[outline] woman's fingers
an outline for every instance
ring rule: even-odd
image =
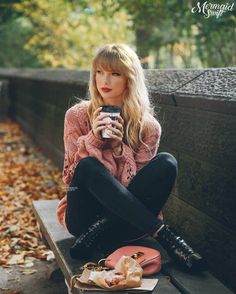
[[[120,115],[116,117],[116,120],[109,119],[109,120],[106,118],[110,116],[109,113],[101,114],[100,113],[102,109],[102,107],[97,108],[94,113],[95,117],[93,125],[93,130],[96,135],[96,136],[100,136],[100,132],[105,129],[107,129],[111,138],[115,140],[122,141],[123,137],[123,127],[124,121],[122,117]]]
[[[97,117],[94,121],[94,123],[98,123],[98,121],[100,125],[100,123],[104,124],[107,124],[111,121],[106,119],[108,118],[106,117],[109,117],[109,114],[104,114],[97,116]]]
[[[121,131],[123,132],[123,126],[120,122],[116,121],[111,121],[111,124],[117,128]]]
[[[102,115],[100,115],[100,111],[102,110],[102,107],[100,107],[94,111],[94,116],[95,118],[93,122],[93,126],[92,128],[93,132],[96,137],[101,139],[101,130],[105,129],[106,126],[105,123],[101,120],[104,119],[105,116],[106,118],[106,114]]]
[[[111,123],[109,123],[105,120],[97,120],[99,121],[95,121],[94,124],[96,126],[105,125],[106,126],[110,124]]]
[[[112,134],[116,136],[117,136],[117,137],[122,139],[123,137],[123,132],[120,130],[111,126],[108,126],[109,134],[111,133]]]
[[[118,141],[122,141],[122,137],[118,136],[110,131],[109,134],[110,138]]]
[[[107,113],[103,114],[101,114],[97,116],[96,120],[101,120],[107,117],[109,117],[109,114]]]
[[[102,109],[102,107],[99,107],[99,108],[95,110],[94,114],[96,118],[94,119],[93,126],[94,133],[98,136],[100,136],[99,134],[101,130],[105,129],[106,127],[106,123],[108,122],[104,119],[110,115],[108,114],[100,114],[100,112]]]
[[[99,107],[99,108],[95,110],[94,115],[95,117],[94,122],[99,121],[109,116],[109,114],[105,113],[104,114],[100,114],[100,112],[102,109],[102,107]]]
[[[104,125],[100,125],[102,126],[97,126],[96,129],[97,132],[99,132],[103,130],[104,129],[106,129],[106,126]]]
[[[119,116],[118,115],[117,120],[111,121],[109,127],[108,125],[109,134],[111,138],[118,141],[122,141],[123,137],[123,119]]]
[[[124,122],[123,118],[119,115],[120,116],[117,116],[118,121],[119,121],[123,126]]]
[[[94,115],[97,116],[100,112],[102,109],[102,107],[97,108],[94,112]]]

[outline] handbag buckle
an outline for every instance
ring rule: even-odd
[[[144,255],[144,253],[140,251],[139,251],[135,253],[131,256],[131,257],[136,260],[137,259],[142,256]]]

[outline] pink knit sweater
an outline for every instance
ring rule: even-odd
[[[114,154],[112,150],[107,144],[107,140],[98,139],[94,135],[89,120],[86,103],[77,104],[66,111],[64,123],[64,144],[65,150],[63,174],[63,182],[68,185],[72,178],[75,167],[82,158],[90,156],[94,157],[104,164],[111,173],[115,177],[126,187],[137,172],[147,163],[151,160],[156,153],[158,148],[161,134],[161,126],[155,118],[150,119],[150,126],[144,135],[143,140],[145,144],[141,144],[137,153],[135,155],[130,147],[124,143],[122,143],[122,154],[118,156]],[[65,226],[65,212],[67,203],[66,194],[60,201],[57,210],[58,221]]]

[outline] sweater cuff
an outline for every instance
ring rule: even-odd
[[[124,143],[122,141],[122,153],[120,155],[116,155],[113,151],[113,155],[115,159],[121,160],[125,160],[127,158],[131,158],[133,157],[133,153],[131,149]]]
[[[90,130],[87,135],[86,137],[86,141],[88,144],[93,146],[94,147],[100,148],[101,147],[106,144],[105,140],[100,139],[96,137],[94,136],[96,135],[94,135],[92,130]]]

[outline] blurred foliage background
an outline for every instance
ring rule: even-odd
[[[138,53],[144,68],[158,68],[227,67],[236,65],[236,4],[232,11],[225,12],[219,17],[213,16],[206,18],[203,14],[191,12],[192,7],[196,6],[197,2],[203,3],[206,1],[176,0],[60,0],[28,0],[0,1],[0,67],[67,68],[89,69],[92,57],[97,47],[102,44],[114,42],[128,43]],[[226,4],[227,0],[223,1],[218,0],[213,3]],[[228,0],[231,5],[233,0]]]

